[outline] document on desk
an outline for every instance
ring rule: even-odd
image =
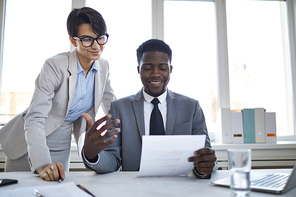
[[[23,187],[15,189],[9,190],[1,190],[0,188],[0,195],[1,197],[22,196],[31,197],[29,196],[36,197],[36,194],[34,194],[34,190],[36,190],[36,189],[46,197],[63,197],[67,196],[76,197],[91,197],[91,195],[90,195],[76,186],[74,182],[70,182],[64,183],[62,182],[61,184],[51,185],[47,185],[31,187]]]
[[[204,135],[167,135],[163,136],[143,136],[142,141],[142,148],[140,168],[138,174],[139,177],[144,176],[171,176],[188,175],[193,168],[193,162],[188,162],[188,158],[194,155],[194,151],[199,149],[204,148],[206,136]]]

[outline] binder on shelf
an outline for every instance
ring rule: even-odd
[[[237,111],[237,110],[235,111],[231,111],[231,115],[232,129],[232,140],[233,144],[242,144],[244,143],[243,130],[243,125],[242,114],[241,110]]]
[[[231,113],[230,108],[220,108],[221,121],[222,135],[222,143],[224,144],[228,143],[232,143],[232,139],[231,132],[232,134],[231,127]]]
[[[246,108],[242,110],[243,127],[243,131],[244,143],[255,143],[255,124],[254,109],[246,109]]]
[[[266,139],[266,143],[275,143],[277,142],[276,127],[276,113],[274,112],[265,112],[265,129],[266,135],[265,133]]]
[[[254,108],[254,112],[255,126],[255,142],[258,143],[264,143],[266,142],[265,127],[265,109],[263,108]]]

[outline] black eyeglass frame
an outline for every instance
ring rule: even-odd
[[[82,38],[76,37],[72,37],[76,40],[80,40],[81,44],[85,47],[91,47],[93,44],[96,39],[96,42],[101,46],[106,44],[108,40],[109,36],[109,35],[107,32],[106,34],[96,37],[98,38],[93,38],[89,36],[86,36]],[[84,38],[92,38],[92,41],[90,45],[88,46],[84,46],[82,41],[83,41]],[[106,42],[104,44],[100,44],[98,41],[98,39],[102,36],[106,36]]]

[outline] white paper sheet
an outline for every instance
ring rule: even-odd
[[[34,194],[34,189],[37,189],[43,193],[47,195],[44,196],[53,197],[66,197],[64,196],[71,197],[90,197],[90,195],[79,188],[72,182],[65,183],[61,183],[56,185],[47,185],[49,186],[43,185],[45,186],[22,187],[17,189],[7,190],[0,190],[1,197],[23,196],[29,197],[31,197],[29,196],[36,197]]]
[[[188,175],[193,168],[193,162],[188,162],[188,158],[194,155],[194,151],[199,149],[204,148],[206,136],[204,135],[167,135],[165,136],[143,136],[142,143],[142,149],[140,169],[138,175],[139,176],[169,176]]]

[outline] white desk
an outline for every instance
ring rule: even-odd
[[[117,172],[101,175],[99,175],[91,171],[79,172],[72,172],[66,173],[66,178],[64,182],[70,182],[72,181],[76,184],[81,184],[96,196],[102,196],[106,197],[111,196],[125,197],[142,196],[140,197],[152,196],[187,197],[196,196],[219,197],[231,196],[229,188],[214,186],[209,182],[212,180],[223,178],[228,176],[228,170],[218,170],[213,176],[211,180],[206,180],[198,179],[191,175],[187,177],[145,177],[137,178],[137,172]],[[0,187],[5,190],[8,190],[21,187],[43,185],[49,185],[62,184],[64,183],[52,182],[47,182],[34,175],[29,172],[11,172],[9,173],[0,173],[0,178],[9,178],[18,179],[19,183],[12,185]],[[251,197],[274,197],[278,195],[251,191]],[[296,197],[296,187],[287,193],[280,196]],[[291,169],[278,169],[272,171],[285,172],[291,172]],[[253,170],[252,173],[258,172],[259,170]],[[261,171],[267,171],[265,170],[260,170]]]
[[[296,161],[296,141],[279,141],[274,144],[225,144],[213,143],[211,144],[216,153],[218,164],[219,167],[223,169],[227,169],[228,165],[227,148],[252,148],[252,168],[291,168],[295,165]],[[77,151],[77,147],[73,141],[71,148],[70,170],[84,170],[85,168],[81,157],[79,157]],[[0,172],[4,170],[5,159],[5,155],[2,149],[0,143]]]

